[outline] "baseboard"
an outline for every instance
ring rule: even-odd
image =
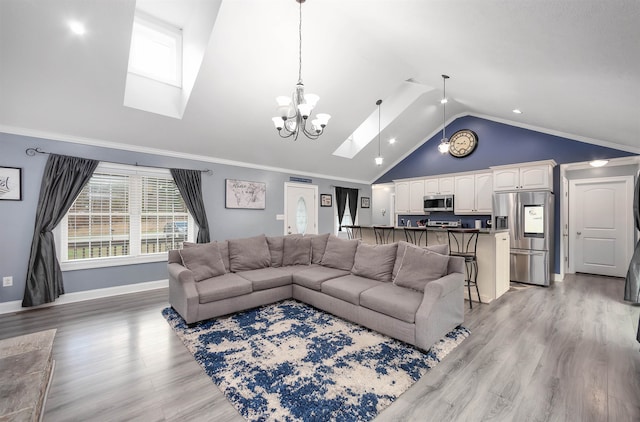
[[[564,278],[562,274],[554,273],[553,276],[554,282],[563,282],[564,280]]]
[[[71,303],[114,296],[131,293],[153,290],[168,287],[168,279],[163,280],[153,281],[113,287],[63,294],[55,302],[28,308],[23,308],[21,300],[0,303],[0,314],[12,313],[26,310],[30,310]]]

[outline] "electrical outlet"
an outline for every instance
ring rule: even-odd
[[[3,287],[8,287],[13,286],[13,277],[11,276],[6,276],[4,277],[3,278]]]

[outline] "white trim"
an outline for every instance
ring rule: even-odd
[[[103,268],[130,265],[167,261],[167,252],[160,252],[153,254],[144,254],[124,256],[119,256],[99,258],[64,261],[59,260],[61,271],[65,272],[70,271],[89,269]]]
[[[300,170],[296,170],[237,161],[208,156],[185,153],[148,147],[144,147],[109,141],[62,134],[46,131],[41,131],[12,126],[0,125],[0,132],[15,135],[79,144],[97,147],[107,148],[175,158],[246,168],[261,170],[319,178],[330,180],[348,182],[367,185],[372,183],[365,180],[344,178],[325,174],[306,172]]]
[[[115,296],[146,291],[159,289],[168,287],[168,279],[163,280],[153,281],[111,287],[64,294],[58,298],[55,302],[49,303],[34,307],[22,308],[22,300],[7,302],[0,303],[0,314],[4,314],[46,308],[59,305]]]

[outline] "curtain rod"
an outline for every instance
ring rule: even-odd
[[[154,168],[163,169],[167,169],[166,167],[138,164],[137,162],[134,164],[118,162],[110,161],[100,160],[98,161],[103,161],[115,164],[128,165],[132,165],[142,167]],[[39,148],[35,148],[31,147],[26,149],[25,153],[29,156],[34,156],[37,154],[52,154],[49,152],[43,151]],[[213,171],[209,169],[196,170],[204,173],[209,174],[213,174]]]

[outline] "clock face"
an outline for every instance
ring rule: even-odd
[[[459,158],[467,156],[471,154],[475,149],[478,143],[478,139],[476,134],[472,131],[467,129],[463,129],[456,132],[451,136],[449,146],[449,151],[452,156]]]

